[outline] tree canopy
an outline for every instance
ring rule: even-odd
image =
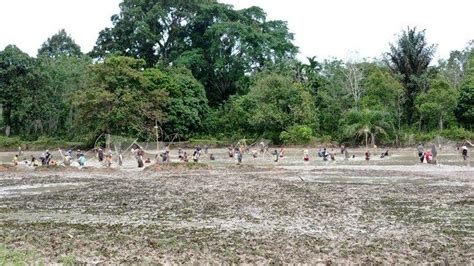
[[[336,58],[321,60],[313,56],[303,60],[297,59],[298,49],[285,21],[268,19],[264,10],[256,6],[239,10],[215,0],[124,0],[120,5],[120,12],[112,17],[112,26],[100,31],[96,44],[91,52],[84,54],[71,36],[63,29],[46,39],[39,49],[36,57],[31,57],[12,44],[0,51],[0,129],[6,135],[18,136],[24,139],[34,139],[45,136],[90,142],[103,133],[107,133],[149,140],[156,138],[155,125],[163,131],[162,141],[174,135],[184,139],[205,137],[229,140],[244,138],[270,138],[274,143],[303,144],[319,139],[357,144],[364,142],[365,133],[372,144],[406,144],[412,137],[425,139],[434,133],[459,138],[471,138],[474,116],[474,41],[437,62],[433,61],[437,45],[427,42],[428,31],[409,27],[401,31],[382,59],[358,60]]]
[[[390,45],[390,50],[387,54],[389,60],[389,64],[394,73],[398,74],[405,88],[407,97],[406,108],[407,120],[410,124],[413,120],[414,114],[414,103],[416,96],[424,90],[422,83],[428,70],[428,68],[434,56],[436,49],[436,45],[431,45],[427,43],[425,30],[419,31],[415,28],[408,28],[404,30],[396,43]]]
[[[99,58],[112,54],[118,54],[143,59],[148,67],[154,66],[158,64],[183,66],[190,69],[195,77],[204,85],[210,103],[214,105],[219,104],[226,100],[241,89],[245,75],[262,69],[268,64],[288,58],[294,58],[298,49],[292,44],[293,36],[288,30],[286,22],[280,21],[267,21],[265,12],[257,7],[240,10],[235,10],[231,6],[218,3],[214,1],[159,1],[125,0],[120,6],[122,12],[112,17],[113,27],[101,31],[92,55]]]

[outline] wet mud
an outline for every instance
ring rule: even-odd
[[[119,263],[266,263],[411,263],[471,264],[474,260],[474,171],[470,166],[453,164],[436,166],[417,164],[362,162],[352,163],[300,162],[297,150],[277,164],[261,159],[239,167],[227,157],[220,162],[203,162],[204,166],[151,166],[145,171],[138,170],[70,169],[62,171],[44,169],[37,171],[22,170],[4,171],[0,174],[0,238],[8,249],[34,251],[47,263],[57,263],[62,256],[73,255],[77,262],[114,264]]]

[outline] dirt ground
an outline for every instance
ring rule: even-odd
[[[455,151],[444,151],[440,158],[441,166],[418,164],[413,150],[394,150],[391,157],[382,159],[375,156],[367,163],[362,158],[362,151],[354,151],[356,158],[346,161],[339,158],[334,162],[325,162],[314,156],[308,164],[302,161],[303,149],[290,149],[278,163],[274,163],[269,156],[253,159],[245,154],[243,165],[237,167],[224,150],[214,150],[217,160],[211,162],[203,155],[203,166],[153,167],[143,170],[135,169],[133,159],[123,168],[104,169],[90,157],[86,169],[68,168],[34,170],[25,166],[15,168],[5,167],[0,173],[0,238],[5,250],[35,253],[34,259],[49,263],[65,262],[64,258],[81,263],[159,263],[164,264],[189,263],[310,263],[314,264],[351,263],[421,263],[474,264],[474,169],[469,161],[464,163]],[[6,161],[12,154],[1,154]]]

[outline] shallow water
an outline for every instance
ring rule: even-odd
[[[257,158],[253,158],[250,153],[243,155],[243,160],[242,164],[257,166],[323,166],[346,165],[416,165],[420,164],[416,151],[416,149],[396,149],[390,150],[390,157],[380,158],[380,154],[386,150],[383,149],[371,149],[371,161],[366,161],[364,156],[365,150],[361,149],[349,149],[350,159],[345,160],[343,155],[335,149],[329,152],[336,152],[336,161],[323,161],[323,159],[317,156],[317,149],[308,149],[311,157],[309,162],[303,162],[303,153],[305,149],[301,148],[289,148],[285,150],[284,157],[280,158],[278,162],[273,162],[273,156],[268,152],[261,154],[259,153]],[[209,164],[215,166],[224,166],[237,163],[235,159],[228,157],[228,149],[209,149],[208,154],[201,153],[200,162]],[[474,166],[471,156],[467,161],[463,160],[459,152],[455,148],[447,149],[439,151],[438,160],[439,164],[443,165],[462,166]],[[118,168],[126,170],[137,169],[137,163],[132,154],[124,154],[124,165],[119,167],[115,157],[113,161],[112,168]],[[104,168],[105,166],[100,163],[91,151],[86,154],[86,166],[91,167]],[[20,167],[25,168],[29,168],[23,160],[29,160],[33,154],[37,159],[41,155],[41,151],[29,151],[20,157]],[[6,164],[11,164],[13,157],[17,152],[0,152],[0,162]],[[179,162],[178,153],[177,148],[170,151],[172,162]],[[56,151],[51,151],[54,160],[63,161],[60,153]],[[156,160],[154,155],[150,154],[146,154],[145,157],[150,159],[153,164]],[[191,162],[192,150],[183,150],[187,152]],[[215,156],[216,160],[212,161],[208,158],[211,153]],[[74,160],[72,166],[78,166],[78,163]],[[356,158],[351,158],[353,154]]]

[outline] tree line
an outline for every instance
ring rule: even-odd
[[[213,0],[124,0],[120,5],[121,12],[111,18],[113,26],[102,30],[92,51],[86,55],[64,29],[46,40],[39,49],[36,57],[31,57],[13,45],[6,46],[0,53],[0,92],[1,115],[0,126],[6,136],[19,136],[24,139],[35,139],[42,136],[72,140],[92,141],[102,133],[135,137],[145,140],[154,139],[154,126],[160,126],[165,133],[164,137],[178,134],[181,139],[198,138],[232,139],[247,138],[265,138],[277,143],[308,143],[316,139],[360,143],[367,134],[371,143],[402,144],[414,139],[427,138],[440,134],[455,139],[471,138],[474,119],[474,42],[470,42],[463,50],[451,52],[449,58],[433,62],[437,46],[426,42],[426,31],[415,28],[404,28],[382,58],[377,60],[352,60],[307,58],[305,63],[297,59],[298,49],[293,42],[293,35],[284,21],[267,19],[264,9],[253,7],[240,10]]]

